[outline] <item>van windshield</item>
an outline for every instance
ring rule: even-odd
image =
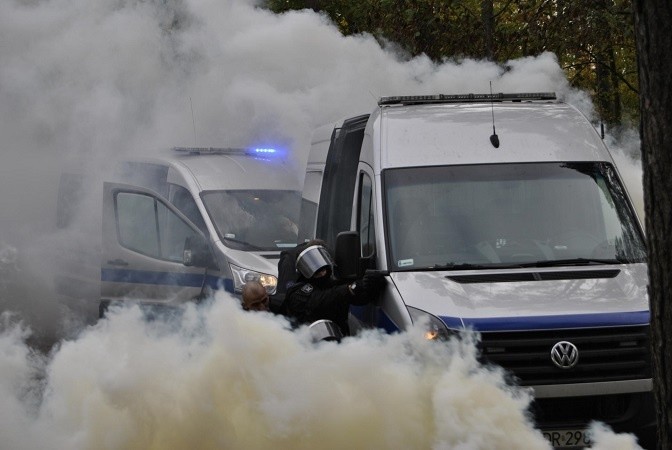
[[[452,166],[387,169],[383,174],[389,266],[393,271],[438,269],[462,270],[484,268],[626,263],[645,262],[645,248],[642,235],[614,169],[609,163],[543,163]]]
[[[224,191],[207,191],[202,194],[202,199],[220,238],[225,245],[231,248],[242,250],[279,250],[283,248],[295,246],[297,242],[299,209],[302,195],[299,191],[282,190],[226,190]]]

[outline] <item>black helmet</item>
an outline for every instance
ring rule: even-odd
[[[320,245],[313,245],[302,251],[297,257],[296,264],[297,271],[307,279],[311,278],[322,269],[327,267],[332,271],[333,261],[329,253],[325,247]]]

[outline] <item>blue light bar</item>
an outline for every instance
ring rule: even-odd
[[[248,150],[241,148],[229,148],[207,147],[173,147],[173,150],[178,152],[192,154],[192,155],[211,154],[221,154],[226,155],[241,154],[245,154]]]
[[[208,147],[173,147],[173,151],[194,155],[239,155],[262,156],[260,155],[270,156],[278,153],[278,150],[271,148],[255,148],[251,149],[241,148],[230,148]]]

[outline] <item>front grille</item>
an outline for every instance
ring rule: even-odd
[[[648,326],[619,327],[580,329],[508,332],[482,332],[480,345],[481,355],[485,362],[496,364],[511,372],[517,383],[524,386],[575,383],[614,381],[651,378]],[[572,369],[563,369],[556,366],[551,359],[551,348],[560,341],[568,341],[575,345],[578,350],[578,363]]]
[[[537,422],[546,427],[551,427],[555,425],[569,426],[573,425],[578,426],[596,420],[607,423],[626,419],[641,407],[640,394],[622,394],[618,395],[610,395],[564,398],[535,399],[530,406],[530,411]]]

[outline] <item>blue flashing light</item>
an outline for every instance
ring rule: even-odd
[[[284,151],[274,148],[269,147],[249,148],[230,148],[208,147],[173,147],[174,151],[191,155],[244,155],[267,158],[269,157],[276,158],[284,156]]]
[[[268,161],[276,161],[280,159],[284,159],[286,153],[284,149],[280,149],[272,147],[252,147],[248,150],[248,154],[252,155],[257,159]]]

